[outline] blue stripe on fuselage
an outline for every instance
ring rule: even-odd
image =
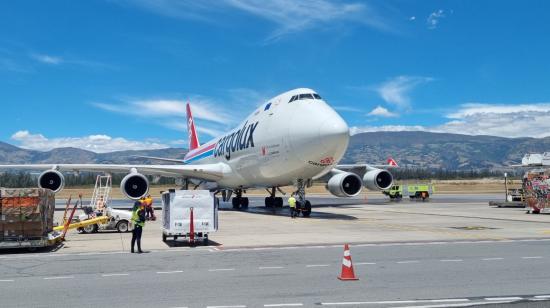
[[[184,164],[189,164],[191,162],[205,158],[209,156],[213,155],[214,149],[207,151],[189,159],[184,161]]]

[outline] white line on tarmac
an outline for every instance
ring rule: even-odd
[[[374,265],[377,263],[373,262],[358,262],[353,264],[357,265]]]
[[[406,264],[415,263],[419,263],[419,261],[415,260],[411,260],[409,261],[399,261],[395,263],[400,264]]]
[[[207,270],[210,272],[223,271],[233,271],[236,269],[234,268],[223,268],[219,269],[211,269]]]
[[[103,274],[100,276],[105,277],[123,276],[129,276],[129,274],[127,273],[113,273],[111,274]]]
[[[521,300],[524,298],[520,297],[491,297],[487,298],[484,298],[485,300],[490,301],[508,301]]]
[[[461,298],[456,299],[445,299],[423,300],[413,300],[391,301],[383,301],[361,302],[339,302],[319,303],[322,305],[364,305],[379,304],[377,305],[400,304],[406,304],[423,303],[427,302],[432,303],[442,303],[465,302],[469,302],[469,299]]]
[[[445,260],[440,260],[440,262],[461,262],[464,260],[460,259],[443,259]]]
[[[520,257],[523,259],[541,259],[544,257],[540,256],[529,256],[525,257]]]
[[[8,279],[4,280],[0,280],[0,282],[13,282],[16,280],[11,280]]]
[[[318,267],[327,267],[330,265],[328,264],[313,264],[311,265],[306,265],[307,268]]]
[[[282,269],[285,267],[279,266],[271,266],[269,267],[259,267],[260,270],[275,269]]]
[[[244,305],[235,305],[231,306],[207,306],[207,308],[245,308],[248,306]]]
[[[390,307],[393,308],[438,308],[459,307],[472,307],[472,305],[481,305],[496,304],[500,304],[509,303],[512,301],[502,301],[498,302],[475,302],[459,303],[449,304],[451,303],[443,304],[430,305],[410,306],[400,306]]]
[[[179,270],[175,270],[177,271],[167,271],[155,272],[158,274],[170,274],[179,273],[183,273],[183,271]]]
[[[534,298],[542,299],[546,299],[550,298],[550,295],[537,295],[539,296],[534,296]]]
[[[288,303],[286,304],[264,304],[264,307],[292,307],[303,306],[303,304],[301,303]]]
[[[480,259],[483,261],[492,261],[501,260],[505,259],[500,257],[497,257],[493,258],[486,258]]]
[[[55,277],[46,277],[42,279],[46,280],[50,280],[65,279],[72,279],[75,277],[71,276],[57,276]]]

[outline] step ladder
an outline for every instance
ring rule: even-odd
[[[111,200],[112,182],[112,178],[111,175],[98,175],[96,179],[95,187],[93,193],[90,203],[90,207],[96,211],[94,212],[101,212],[106,215],[107,208],[110,204]]]

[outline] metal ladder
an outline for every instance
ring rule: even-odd
[[[97,211],[102,211],[105,216],[107,208],[111,201],[112,179],[111,175],[98,175],[96,179],[95,187],[93,193],[90,203],[90,206]]]

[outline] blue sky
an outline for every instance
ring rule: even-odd
[[[312,87],[341,113],[354,132],[381,130],[419,130],[514,137],[524,136],[539,137],[550,135],[550,1],[353,1],[308,0],[298,1],[220,0],[216,1],[124,0],[66,1],[3,1],[0,5],[0,98],[3,113],[0,140],[31,149],[45,150],[62,146],[73,146],[100,152],[122,149],[155,148],[186,145],[186,133],[183,104],[188,101],[192,103],[202,142],[238,123],[256,106],[272,96],[296,87]]]

